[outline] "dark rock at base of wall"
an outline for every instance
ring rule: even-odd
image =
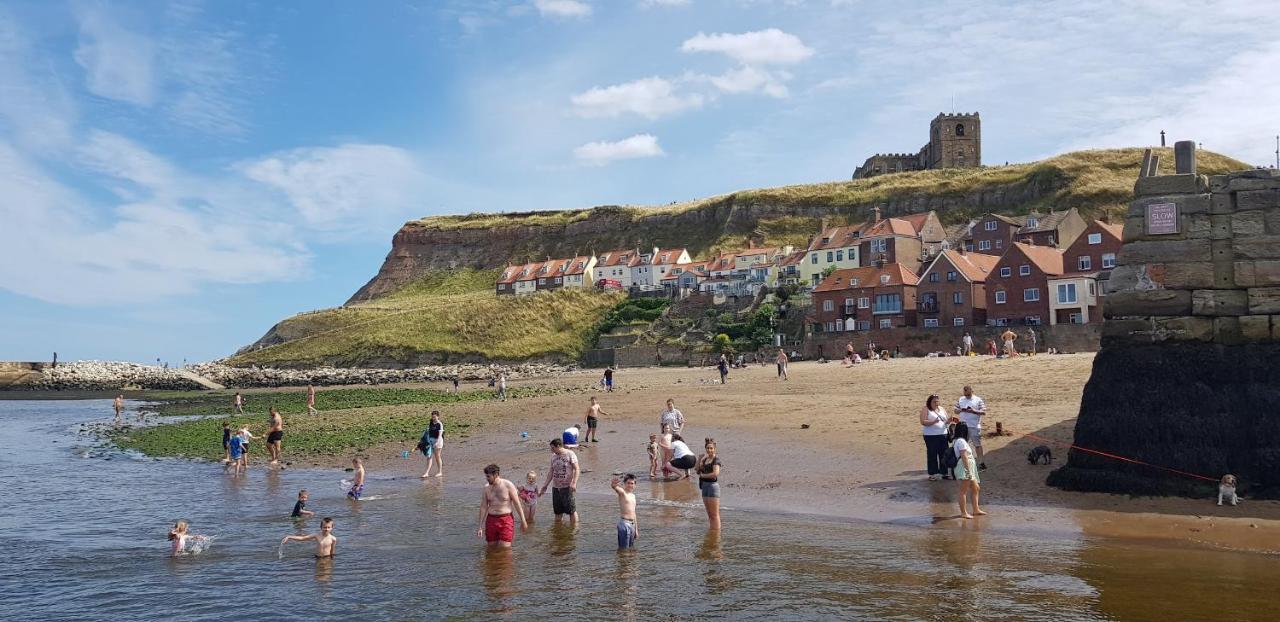
[[[1280,343],[1264,343],[1233,346],[1188,342],[1174,344],[1132,345],[1122,348],[1104,347],[1095,358],[1091,377],[1085,388],[1074,434],[1076,445],[1215,479],[1229,473],[1238,477],[1240,494],[1256,498],[1280,498],[1280,363]],[[1216,483],[1072,449],[1066,465],[1051,474],[1047,483],[1064,489],[1132,494],[1205,496],[1216,493]]]

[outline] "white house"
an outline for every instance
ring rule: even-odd
[[[674,249],[661,249],[655,248],[653,252],[644,263],[636,268],[639,272],[633,271],[633,283],[639,285],[660,285],[665,278],[670,275],[673,268],[678,265],[688,264],[692,261],[686,249],[682,248]]]
[[[597,258],[597,262],[593,270],[594,274],[593,283],[606,279],[619,282],[623,288],[630,287],[633,281],[632,268],[640,262],[640,254],[638,249],[622,249],[600,254]]]
[[[588,287],[593,284],[585,281],[592,276],[597,262],[596,257],[586,256],[579,256],[571,259],[569,265],[564,274],[564,282],[563,287],[568,288],[579,288]]]
[[[648,249],[641,249],[637,262],[631,265],[631,279],[628,285],[645,286],[651,286],[659,283],[661,278],[653,278],[656,273],[655,267],[652,263],[659,250],[655,247]]]
[[[1102,321],[1098,299],[1097,273],[1075,273],[1047,279],[1049,299],[1049,321],[1050,325],[1063,324],[1082,324]]]

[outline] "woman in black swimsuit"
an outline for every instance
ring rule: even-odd
[[[706,438],[704,443],[705,453],[699,456],[695,465],[695,469],[699,477],[699,486],[709,522],[709,528],[714,531],[719,531],[721,526],[719,511],[720,491],[718,480],[722,464],[716,453],[716,441],[712,438]]]

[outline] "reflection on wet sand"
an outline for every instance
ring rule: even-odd
[[[332,579],[334,567],[334,557],[315,558],[315,578],[318,583],[322,584],[329,583]]]
[[[492,548],[486,547],[479,564],[479,571],[483,579],[483,586],[490,601],[489,612],[495,613],[515,611],[517,604],[515,597],[517,594],[514,552],[511,548]]]
[[[576,541],[577,527],[566,519],[554,520],[550,532],[550,555],[554,557],[565,557],[573,554],[576,548]]]

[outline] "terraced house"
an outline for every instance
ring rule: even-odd
[[[642,257],[638,249],[623,249],[603,253],[597,256],[597,263],[593,270],[593,284],[605,279],[618,282],[625,288],[630,287],[633,282],[633,275],[632,268],[639,265]]]
[[[838,332],[913,326],[917,324],[916,295],[919,278],[903,265],[894,263],[858,268],[837,270],[821,282],[813,291],[813,307],[808,320],[813,333]]]
[[[1000,260],[999,256],[967,252],[962,248],[944,250],[934,258],[921,275],[917,290],[917,306],[919,326],[928,328],[948,326],[964,326],[985,325],[987,317],[987,307],[985,286],[988,276]]]
[[[963,239],[963,244],[966,251],[1002,255],[1013,242],[1031,243],[1037,246],[1062,247],[1072,242],[1086,228],[1087,224],[1076,208],[1044,214],[1035,212],[1021,216],[988,213],[977,220]]]
[[[588,285],[587,278],[595,264],[595,258],[588,255],[564,259],[548,259],[547,261],[507,266],[496,280],[495,292],[500,295],[530,294],[538,291],[553,290],[563,288],[580,288]]]
[[[655,248],[651,254],[641,256],[641,261],[633,270],[632,283],[640,286],[661,285],[663,279],[667,277],[676,266],[691,263],[691,259],[686,249],[682,248],[674,249],[661,249]]]
[[[987,325],[1038,325],[1050,323],[1050,304],[1048,286],[1050,277],[1061,277],[1064,273],[1063,250],[1015,242],[1001,257],[986,280]]]
[[[799,266],[800,279],[802,283],[815,286],[821,282],[823,272],[832,267],[838,269],[855,268],[860,266],[859,257],[862,225],[851,225],[841,227],[825,228],[814,238],[807,249],[806,256]]]

